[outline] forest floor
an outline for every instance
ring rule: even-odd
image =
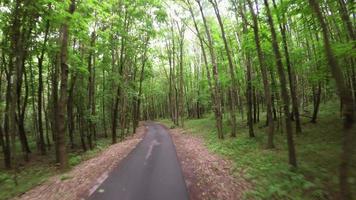
[[[96,154],[92,153],[91,158],[86,160],[83,158],[77,156],[72,158],[77,161],[69,161],[76,164],[71,170],[65,173],[61,173],[57,172],[57,175],[53,176],[55,172],[54,169],[48,171],[44,174],[40,172],[46,167],[40,165],[44,163],[38,163],[34,166],[30,167],[31,171],[26,171],[26,174],[22,173],[19,178],[18,185],[21,189],[15,189],[15,187],[9,187],[13,184],[11,179],[7,180],[8,184],[4,183],[4,187],[0,187],[0,199],[8,199],[13,196],[18,195],[13,199],[32,200],[54,200],[58,199],[63,200],[71,200],[82,199],[88,196],[95,187],[104,179],[108,172],[118,165],[121,160],[127,156],[143,137],[145,132],[145,126],[140,126],[137,130],[135,135],[127,138],[123,141],[110,146],[105,149],[96,150]],[[26,184],[23,179],[23,176],[33,184]],[[36,173],[38,169],[39,178],[36,178]],[[37,186],[31,189],[30,188],[37,184]],[[34,173],[32,175],[28,173]]]
[[[177,153],[182,169],[191,200],[209,200],[213,199],[232,200],[241,199],[244,193],[248,190],[251,185],[244,177],[243,171],[238,176],[234,177],[231,172],[232,166],[232,162],[221,157],[209,151],[206,147],[202,138],[188,134],[182,129],[175,128],[169,131],[176,147]]]
[[[337,103],[329,102],[321,105],[318,123],[314,124],[310,123],[307,117],[302,117],[302,124],[303,132],[295,137],[295,143],[297,152],[298,168],[291,170],[288,164],[288,153],[286,143],[285,131],[280,128],[275,131],[275,142],[276,148],[271,150],[265,148],[267,139],[265,132],[265,115],[261,113],[261,121],[255,124],[254,128],[256,137],[252,139],[248,137],[248,129],[245,121],[241,122],[241,118],[238,119],[239,125],[238,134],[236,138],[230,138],[228,121],[224,121],[224,131],[226,134],[226,140],[221,140],[217,139],[215,128],[214,115],[207,115],[201,119],[187,119],[185,122],[184,132],[180,129],[173,129],[171,132],[177,147],[178,155],[182,161],[183,171],[189,171],[189,163],[187,165],[185,160],[195,154],[188,162],[197,163],[204,158],[204,154],[217,154],[221,156],[212,158],[212,162],[220,170],[230,171],[234,174],[235,180],[228,180],[237,184],[236,188],[242,187],[241,191],[236,193],[236,196],[255,200],[264,199],[302,200],[303,199],[317,200],[339,199],[338,194],[338,169],[340,157],[341,143],[341,121]],[[350,179],[352,191],[356,191],[356,156],[353,154]],[[175,128],[169,120],[161,120],[161,122],[172,128]],[[311,109],[306,109],[303,113],[304,116],[308,116]],[[251,185],[239,185],[240,179]],[[231,190],[230,186],[224,184],[221,188],[226,187],[227,190]],[[203,144],[210,152],[205,152],[204,148],[200,146]],[[200,174],[206,177],[207,180],[210,175],[208,174]],[[214,167],[208,169],[214,174]],[[202,187],[195,187],[198,189],[205,189]],[[179,134],[176,132],[183,132],[184,134]],[[210,184],[206,180],[204,184]],[[178,147],[183,145],[183,149]],[[227,119],[228,115],[223,118]]]

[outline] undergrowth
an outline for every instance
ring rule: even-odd
[[[239,119],[239,126],[237,138],[230,138],[229,133],[228,122],[225,121],[224,126],[225,140],[219,140],[215,131],[214,115],[209,115],[202,119],[185,120],[185,129],[189,132],[203,137],[207,147],[213,152],[217,153],[233,161],[233,172],[237,177],[242,170],[246,177],[252,184],[253,188],[245,194],[245,197],[251,199],[291,199],[295,200],[310,199],[337,199],[338,185],[338,169],[341,144],[340,136],[341,132],[341,121],[340,116],[337,110],[338,106],[331,103],[329,103],[321,107],[317,125],[308,122],[309,118],[303,118],[302,123],[303,133],[294,136],[295,140],[297,153],[298,169],[292,169],[288,164],[288,155],[285,132],[280,129],[275,131],[275,149],[266,149],[266,133],[264,128],[265,121],[255,124],[254,128],[256,137],[252,138],[249,137],[246,122]],[[356,191],[355,176],[356,178],[356,168],[354,161],[350,179],[353,191]],[[169,124],[167,120],[163,120],[163,123]],[[355,155],[352,160],[356,160]],[[263,114],[261,118],[265,118]]]

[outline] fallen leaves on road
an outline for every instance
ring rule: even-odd
[[[173,129],[169,131],[172,136],[182,168],[187,186],[189,191],[191,200],[237,200],[242,198],[244,192],[246,192],[250,187],[249,182],[244,179],[242,173],[239,177],[233,176],[231,172],[232,166],[231,162],[211,153],[204,145],[203,141],[201,138],[187,134],[183,134],[183,129]]]
[[[46,182],[19,196],[14,198],[17,200],[78,200],[86,198],[89,194],[102,180],[112,169],[118,165],[120,161],[128,155],[141,140],[145,132],[145,126],[140,126],[137,130],[136,134],[122,142],[111,146],[99,154],[99,155],[80,164],[75,167],[70,171],[65,174],[58,175],[51,178]],[[67,179],[63,179],[64,176],[71,177]]]

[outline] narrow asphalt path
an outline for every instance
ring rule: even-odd
[[[109,174],[107,179],[102,184],[96,188],[95,192],[89,197],[89,200],[188,200],[189,198],[182,172],[176,153],[175,147],[170,136],[165,128],[158,124],[153,122],[147,122],[146,127],[148,128],[146,136],[143,139],[131,153]]]

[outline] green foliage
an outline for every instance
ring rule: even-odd
[[[76,155],[70,154],[69,157],[69,164],[70,166],[74,166],[78,164],[82,161],[82,159],[80,155]]]
[[[0,171],[0,194],[1,192],[0,199],[3,200],[8,199],[16,195],[24,192],[35,186],[40,184],[46,180],[50,176],[56,173],[54,168],[45,165],[41,165],[44,163],[37,163],[36,165],[32,166],[21,167],[16,174],[14,171]]]

